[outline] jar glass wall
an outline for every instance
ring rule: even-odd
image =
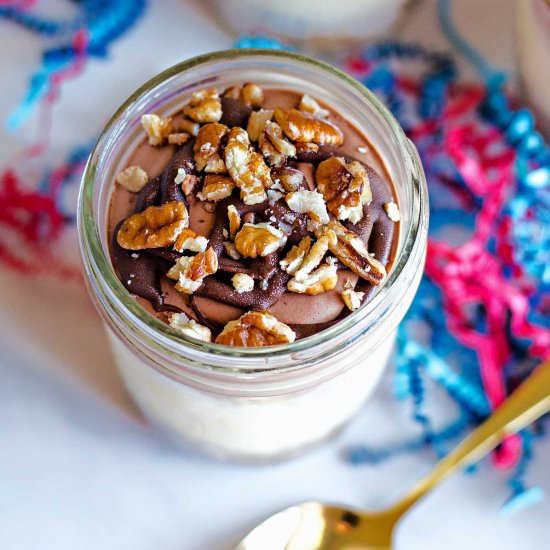
[[[268,460],[288,456],[324,439],[348,421],[370,395],[390,357],[396,329],[412,301],[422,274],[427,239],[428,205],[426,184],[417,152],[387,109],[361,84],[327,64],[297,54],[267,50],[227,50],[192,59],[170,69],[148,82],[124,103],[105,128],[88,161],[81,190],[78,215],[80,245],[90,294],[105,322],[115,361],[129,390],[146,417],[179,440],[188,441],[218,456],[248,460]],[[264,348],[233,348],[186,338],[146,312],[126,290],[116,276],[109,255],[107,227],[109,205],[115,177],[142,138],[140,116],[150,111],[166,117],[180,109],[194,90],[213,87],[222,88],[242,82],[254,82],[262,87],[296,90],[322,100],[365,134],[377,151],[393,182],[400,203],[401,229],[396,258],[385,282],[365,305],[325,331],[292,343]]]

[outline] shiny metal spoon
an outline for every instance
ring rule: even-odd
[[[515,433],[550,411],[550,361],[539,367],[486,421],[475,430],[452,452],[438,463],[432,472],[415,486],[409,494],[389,509],[377,512],[357,511],[313,502],[300,504],[281,511],[260,524],[241,541],[235,550],[391,550],[394,529],[402,517],[425,495],[454,472],[476,462],[491,451],[508,435]]]

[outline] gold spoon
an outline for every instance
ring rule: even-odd
[[[550,361],[539,367],[485,422],[476,429],[453,451],[439,462],[431,473],[421,481],[399,502],[387,510],[375,512],[357,511],[313,502],[305,503],[288,508],[269,518],[249,533],[234,550],[391,550],[394,530],[401,518],[425,495],[458,469],[466,467],[478,461],[496,447],[507,436],[515,433],[527,426],[550,410]]]

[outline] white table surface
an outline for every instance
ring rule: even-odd
[[[341,436],[303,458],[272,466],[248,466],[223,464],[193,453],[178,451],[143,423],[124,391],[111,360],[99,320],[81,285],[19,276],[0,268],[0,550],[38,549],[229,550],[242,534],[267,515],[296,502],[315,499],[371,508],[388,504],[432,466],[435,459],[431,451],[396,459],[378,467],[350,467],[341,458],[342,449],[353,442],[380,444],[413,435],[408,409],[391,398],[391,370],[387,374],[374,398]],[[179,0],[152,2],[145,19],[113,48],[109,61],[93,60],[83,76],[68,84],[54,113],[53,157],[92,137],[119,103],[145,79],[186,57],[231,45],[231,38],[216,31],[198,11]],[[449,482],[423,501],[403,522],[397,537],[397,550],[463,549],[542,550],[550,547],[549,501],[506,519],[498,511],[507,494],[504,473],[493,471],[485,461],[478,475],[463,475]],[[455,0],[457,17],[467,36],[499,65],[513,66],[513,0]],[[5,21],[0,23],[0,66],[3,86],[0,98],[1,121],[23,95],[30,69],[38,65],[39,42]],[[434,19],[432,3],[427,0],[405,26],[402,36],[445,48]],[[0,130],[0,166],[15,152],[31,141],[36,122],[31,121],[15,134]],[[539,445],[529,478],[550,493],[550,439]],[[66,238],[67,258],[76,255],[74,233]],[[0,239],[11,238],[2,230]]]

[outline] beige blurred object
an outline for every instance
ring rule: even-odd
[[[335,49],[362,42],[371,37],[384,33],[397,21],[404,6],[415,2],[408,0],[243,0],[205,0],[204,5],[219,22],[235,33],[267,33],[310,49]]]
[[[546,136],[550,138],[550,0],[522,0],[517,2],[516,37],[518,64],[523,92],[527,100],[536,112],[539,128]]]

